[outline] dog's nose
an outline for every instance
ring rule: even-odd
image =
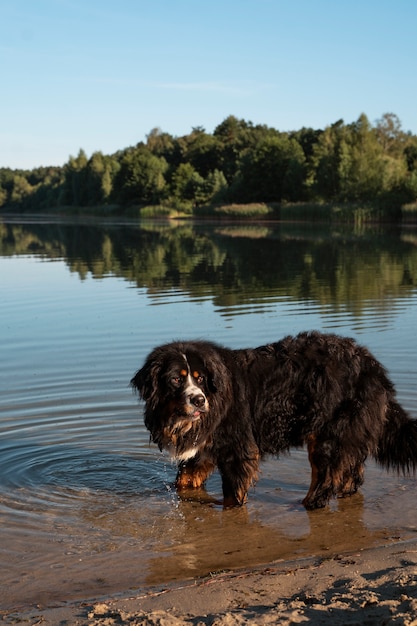
[[[204,395],[200,394],[198,394],[196,395],[191,397],[190,400],[193,405],[198,408],[202,408],[203,407],[205,403],[205,399]]]

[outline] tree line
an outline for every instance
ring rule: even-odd
[[[83,149],[62,166],[41,167],[30,170],[0,169],[0,207],[4,210],[40,211],[55,208],[84,207],[135,207],[158,206],[191,213],[199,208],[224,204],[325,202],[368,203],[384,207],[394,215],[402,205],[417,202],[417,136],[402,130],[401,122],[394,113],[386,113],[372,125],[364,113],[355,122],[347,124],[340,120],[320,130],[304,127],[297,131],[285,132],[229,116],[209,134],[203,127],[194,127],[188,135],[176,137],[157,128],[151,130],[144,141],[110,155],[95,151],[89,159]]]

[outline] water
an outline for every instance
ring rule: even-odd
[[[180,501],[171,487],[176,468],[151,445],[142,421],[142,406],[129,388],[129,380],[153,346],[176,338],[209,338],[232,347],[259,345],[310,328],[356,336],[387,366],[404,407],[417,417],[416,365],[417,265],[417,234],[414,230],[358,233],[321,227],[307,230],[295,225],[162,224],[30,219],[4,219],[0,223],[0,516],[1,520],[0,569],[0,602],[2,609],[101,596],[236,567],[242,567],[282,559],[352,550],[415,534],[416,480],[385,473],[369,461],[363,490],[351,499],[333,502],[327,510],[307,513],[300,503],[309,486],[309,467],[304,450],[263,462],[261,478],[243,509],[223,511],[219,504]],[[207,492],[215,499],[221,499],[221,483],[217,473],[208,481]]]

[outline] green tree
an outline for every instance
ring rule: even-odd
[[[153,155],[148,148],[142,146],[126,153],[121,162],[119,171],[116,177],[115,184],[115,194],[119,202],[123,204],[134,204],[138,205],[151,204],[157,204],[163,199],[166,183],[164,176],[167,169],[167,164],[164,158]]]
[[[219,203],[225,200],[227,196],[228,190],[228,186],[226,178],[222,172],[216,169],[212,172],[210,172],[205,180],[204,187],[205,196],[202,201],[206,203]]]
[[[0,207],[6,204],[8,196],[7,190],[5,189],[0,185]]]
[[[88,159],[84,150],[80,149],[77,157],[70,156],[68,162],[65,167],[65,180],[60,199],[61,205],[84,206],[88,204],[87,173],[87,167]]]
[[[214,131],[214,136],[219,143],[219,156],[217,168],[223,172],[229,184],[231,183],[237,172],[242,156],[251,143],[251,137],[252,123],[241,120],[230,114],[222,123],[218,125]]]
[[[235,181],[233,194],[236,200],[242,202],[266,202],[286,200],[296,200],[302,198],[303,192],[304,169],[305,157],[299,142],[284,135],[280,137],[267,137],[255,148],[248,151],[242,160],[238,174]]]
[[[119,168],[117,161],[108,156],[104,156],[101,152],[94,152],[88,162],[86,168],[86,204],[93,206],[106,203],[109,201],[112,192],[113,184],[113,179]]]
[[[103,191],[103,177],[106,169],[103,156],[101,152],[95,152],[90,158],[86,167],[86,173],[87,181],[86,181],[88,201],[88,205],[96,205],[100,204],[106,200]]]
[[[377,138],[384,152],[388,155],[397,158],[401,158],[403,154],[407,140],[407,135],[402,130],[400,121],[397,115],[390,113],[386,113],[378,120],[377,120],[375,129]]]
[[[34,187],[30,184],[25,176],[17,174],[13,178],[13,187],[10,199],[12,204],[23,205],[29,198],[34,192]]]
[[[107,164],[103,172],[101,179],[101,190],[104,202],[107,202],[111,196],[113,185],[112,169],[111,164]]]
[[[379,122],[377,127],[372,127],[366,115],[362,113],[356,122],[346,126],[340,121],[324,130],[314,147],[312,160],[313,170],[313,188],[318,196],[327,200],[358,201],[375,201],[394,192],[399,200],[398,192],[403,187],[406,175],[406,160],[400,145],[402,141],[398,118],[390,114],[385,115]]]
[[[186,185],[185,190],[186,195],[191,192],[192,197],[188,198],[190,200],[197,206],[212,204],[217,204],[224,201],[227,197],[228,187],[226,179],[223,173],[216,169],[208,174],[206,178],[204,178],[194,171],[189,179],[189,185]]]
[[[384,177],[389,160],[384,159],[383,150],[375,132],[365,114],[361,114],[357,121],[347,127],[345,140],[341,147],[339,157],[340,197],[345,200],[367,200],[375,198],[384,190],[385,185],[390,178],[388,172],[385,182]]]
[[[151,130],[146,137],[147,139],[146,146],[155,156],[162,157],[169,163],[175,150],[175,140],[169,133],[163,132],[160,128],[156,127]]]
[[[314,195],[321,199],[329,200],[336,199],[340,193],[340,160],[345,161],[348,157],[345,143],[346,139],[346,130],[343,120],[338,120],[337,122],[325,128],[314,145],[311,159],[310,172],[311,187]],[[346,171],[348,166],[344,162],[342,166],[342,171]]]
[[[204,179],[195,169],[190,163],[181,163],[172,176],[171,189],[172,198],[175,204],[180,205],[190,210],[194,204],[201,202],[201,194],[204,187]]]
[[[408,172],[412,172],[417,170],[417,137],[410,137],[409,142],[404,151],[404,155],[406,160],[407,168]]]
[[[203,128],[193,128],[191,134],[181,140],[182,155],[183,162],[189,162],[201,176],[205,178],[211,172],[217,169],[219,163],[220,143],[216,137],[206,133]]]

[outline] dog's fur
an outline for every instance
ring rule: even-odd
[[[130,382],[146,402],[145,423],[159,449],[167,449],[179,463],[176,484],[178,490],[199,489],[216,466],[221,474],[225,506],[241,505],[246,501],[248,489],[257,478],[259,461],[266,454],[278,454],[295,446],[307,445],[311,470],[311,484],[303,503],[308,510],[324,507],[332,496],[342,497],[355,493],[363,482],[364,462],[369,455],[384,467],[406,472],[415,471],[417,464],[417,425],[396,400],[394,387],[383,367],[368,350],[351,339],[329,334],[311,332],[253,349],[231,350],[207,341],[179,341],[155,348]]]

